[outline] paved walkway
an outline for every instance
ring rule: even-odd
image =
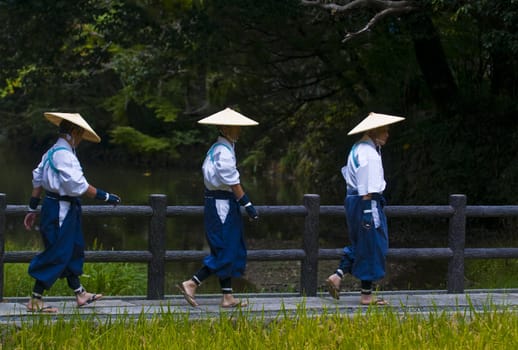
[[[45,299],[48,304],[59,308],[60,312],[49,317],[79,317],[112,318],[118,315],[125,315],[131,317],[138,317],[143,314],[148,317],[170,312],[180,315],[184,315],[190,319],[201,319],[218,317],[223,313],[232,313],[241,312],[250,317],[268,318],[273,317],[289,317],[297,314],[298,310],[304,309],[308,315],[315,315],[324,312],[337,312],[350,315],[365,313],[370,307],[359,305],[359,293],[341,293],[340,300],[334,300],[326,294],[320,294],[316,297],[301,297],[295,294],[244,294],[236,296],[248,302],[248,307],[224,309],[219,306],[220,295],[198,295],[197,300],[201,306],[194,308],[189,306],[182,296],[176,295],[168,296],[163,300],[148,300],[136,297],[106,297],[93,304],[77,309],[74,298],[54,297],[49,297]],[[394,312],[403,314],[416,313],[426,314],[437,311],[469,313],[473,311],[503,309],[518,312],[518,290],[471,290],[461,294],[448,294],[444,291],[409,291],[385,292],[378,294],[391,304],[381,308],[389,308]],[[0,305],[0,323],[15,323],[41,316],[41,314],[28,312],[24,306],[28,299],[12,298],[5,298]]]

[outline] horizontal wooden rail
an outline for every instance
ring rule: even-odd
[[[117,206],[101,205],[83,205],[82,210],[83,214],[87,216],[106,216],[115,217],[140,216],[149,217],[153,215],[153,210],[148,206],[126,205]],[[27,212],[27,206],[19,205],[8,205],[5,211],[6,215],[13,215],[24,216]]]
[[[464,251],[464,257],[467,259],[496,259],[518,258],[518,248],[465,248]]]
[[[518,216],[518,206],[466,206],[466,217],[477,217],[481,218],[488,217],[505,217]]]
[[[398,260],[421,259],[448,260],[448,292],[454,293],[464,292],[464,259],[483,259],[518,258],[518,248],[465,248],[465,225],[467,217],[511,217],[518,216],[518,206],[467,206],[465,195],[450,195],[450,205],[404,206],[395,205],[384,207],[387,217],[408,218],[445,218],[449,219],[448,238],[448,247],[430,248],[389,248],[387,259]],[[208,251],[192,250],[166,250],[166,219],[174,217],[199,217],[203,215],[203,206],[167,206],[167,196],[160,194],[152,194],[149,198],[149,205],[110,206],[102,205],[83,205],[83,215],[88,216],[129,217],[134,216],[149,218],[148,250],[138,251],[85,251],[85,260],[89,262],[119,262],[146,263],[148,267],[148,299],[162,299],[164,294],[166,262],[181,262],[200,261],[207,255]],[[301,261],[300,293],[308,296],[317,295],[318,260],[339,260],[343,254],[343,248],[329,249],[318,248],[319,217],[345,217],[345,208],[340,205],[320,205],[320,197],[315,194],[306,194],[303,200],[303,205],[277,206],[256,206],[262,216],[287,217],[301,217],[305,221],[301,249],[265,249],[248,251],[248,261]],[[7,205],[5,194],[0,193],[0,301],[3,295],[3,276],[5,263],[27,263],[39,252],[31,251],[4,251],[6,216],[25,216],[27,206],[21,205]]]
[[[389,259],[448,259],[452,257],[454,252],[449,248],[391,248],[388,250],[387,257]],[[322,260],[331,260],[340,259],[343,255],[343,249],[319,249],[319,258]]]

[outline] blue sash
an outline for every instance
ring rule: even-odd
[[[47,162],[48,163],[49,163],[50,168],[55,172],[57,173],[59,172],[57,168],[55,166],[53,160],[53,156],[55,152],[61,150],[65,150],[70,151],[65,147],[56,147],[58,148],[53,148],[48,151],[47,156],[44,162],[43,166],[45,166]]]
[[[210,158],[211,162],[214,162],[214,158],[213,155],[214,149],[218,146],[223,146],[233,153],[234,153],[233,149],[229,146],[223,143],[218,142],[218,143],[213,144],[209,150],[208,150],[207,154]]]

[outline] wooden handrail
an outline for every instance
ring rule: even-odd
[[[464,260],[470,259],[518,258],[518,248],[465,248],[465,226],[467,217],[501,217],[518,216],[518,206],[466,206],[466,195],[452,194],[449,205],[407,206],[388,206],[384,209],[388,217],[437,217],[449,219],[448,238],[448,247],[430,248],[389,248],[387,258],[400,260],[411,259],[443,259],[448,261],[447,289],[449,293],[462,293],[464,289]],[[135,262],[148,264],[148,278],[147,295],[148,299],[163,299],[165,286],[165,262],[199,261],[208,254],[204,250],[166,250],[166,226],[168,218],[177,217],[203,216],[203,206],[167,206],[167,196],[162,194],[150,194],[149,205],[122,205],[115,207],[100,205],[83,205],[83,215],[88,216],[107,216],[111,217],[130,216],[149,217],[148,250],[138,251],[85,251],[85,260],[89,262]],[[248,251],[248,261],[301,261],[300,294],[314,297],[317,293],[318,265],[319,260],[341,259],[343,248],[329,249],[319,248],[318,243],[320,217],[345,216],[344,206],[320,205],[320,196],[316,194],[305,194],[303,200],[303,205],[256,206],[262,216],[279,216],[302,217],[305,221],[302,237],[302,247],[298,249],[265,249]],[[4,251],[6,216],[23,216],[26,212],[26,205],[7,205],[6,195],[0,192],[0,301],[3,296],[3,276],[5,263],[27,263],[38,253],[33,251]],[[242,214],[246,215],[243,209]]]

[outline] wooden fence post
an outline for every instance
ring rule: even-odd
[[[166,222],[167,200],[167,196],[162,194],[152,194],[150,197],[150,203],[153,213],[150,220],[149,233],[149,252],[151,253],[152,257],[148,264],[148,284],[147,297],[149,300],[164,299],[165,283],[165,263],[166,241]]]
[[[305,224],[303,236],[303,249],[305,253],[305,257],[302,261],[301,270],[301,295],[312,296],[316,296],[317,292],[318,274],[319,242],[319,226],[320,204],[320,196],[316,194],[305,194],[303,201],[307,211],[307,215],[305,219]]]
[[[6,194],[0,192],[0,302],[3,301],[4,275],[4,270],[5,238],[6,216]]]
[[[453,256],[449,259],[447,289],[448,293],[464,293],[464,260],[465,238],[466,234],[465,230],[466,226],[466,207],[467,199],[466,195],[458,194],[450,195],[450,204],[453,208],[454,212],[449,221],[449,235],[448,239],[449,243],[449,248],[453,251]]]

